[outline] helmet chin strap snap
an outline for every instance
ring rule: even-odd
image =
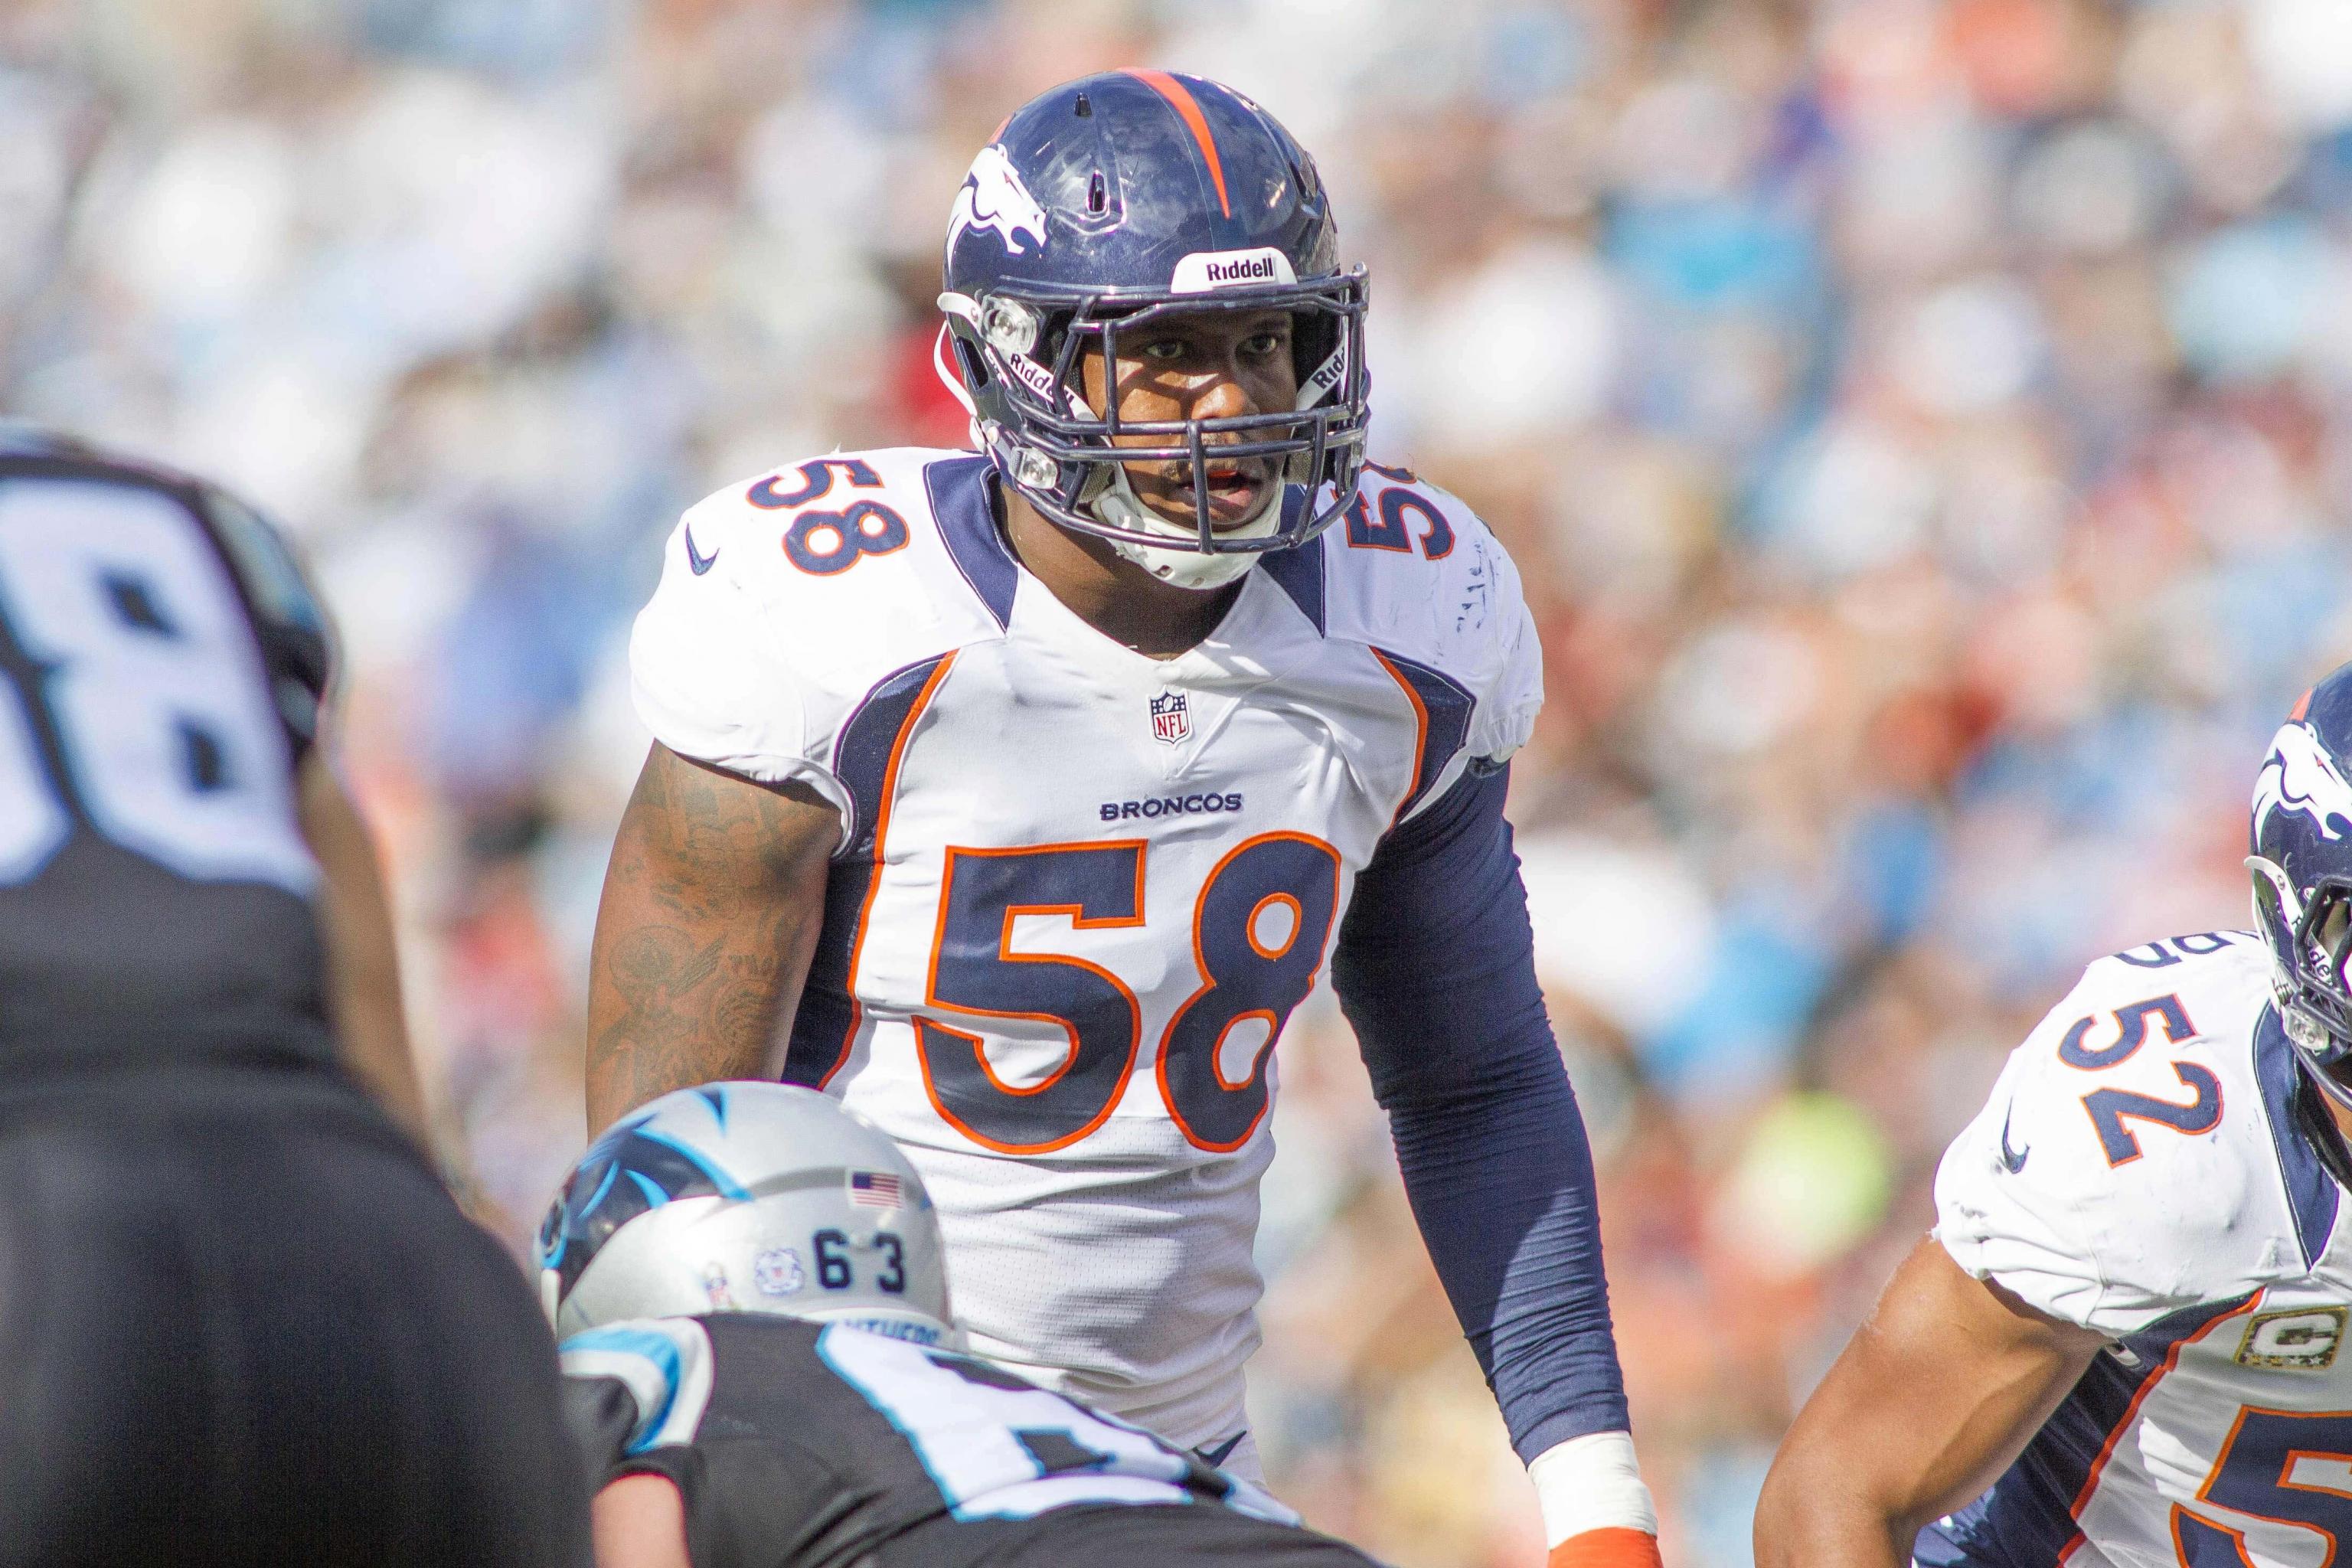
[[[1163,548],[1120,539],[1108,541],[1121,556],[1170,584],[1198,592],[1213,591],[1240,579],[1258,563],[1261,552],[1210,552],[1198,549],[1196,532],[1153,511],[1135,495],[1124,466],[1112,467],[1110,479],[1088,505],[1095,516],[1108,526],[1129,531],[1160,534],[1192,545]],[[1271,537],[1281,521],[1285,486],[1276,482],[1255,513],[1237,526],[1221,531],[1220,537],[1242,540]]]

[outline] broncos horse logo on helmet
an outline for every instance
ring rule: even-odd
[[[996,233],[1010,254],[1020,255],[1024,251],[1024,235],[1031,241],[1026,249],[1043,246],[1047,241],[1046,215],[1023,184],[1000,147],[982,148],[957,197],[946,242],[950,256],[964,232],[976,226]]]
[[[1007,483],[1055,523],[1101,538],[1163,581],[1203,590],[1234,580],[1264,553],[1300,543],[1340,518],[1355,497],[1369,416],[1363,344],[1366,271],[1339,266],[1330,202],[1311,159],[1269,114],[1238,92],[1212,81],[1150,69],[1097,74],[1047,91],[1016,111],[979,156],[954,203],[946,248],[941,349],[952,343],[957,365],[940,361],[940,376],[972,414],[975,437]],[[1082,358],[1102,355],[1106,387],[1118,387],[1119,340],[1178,312],[1272,310],[1291,314],[1297,405],[1223,417],[1121,422],[1115,407],[1097,414],[1080,394]],[[1279,478],[1251,517],[1213,527],[1201,471],[1211,446],[1222,458],[1265,458]],[[1129,485],[1125,464],[1190,463],[1196,501],[1190,522],[1175,522],[1145,508]]]
[[[2339,1103],[2352,1108],[2352,1085],[2340,1077],[2352,1055],[2352,787],[2346,783],[2352,752],[2352,664],[2332,671],[2305,695],[2279,731],[2257,780],[2251,816],[2251,853],[2245,864],[2253,876],[2254,914],[2272,957],[2273,989],[2284,1028],[2317,1087]]]
[[[2256,784],[2253,809],[2257,835],[2270,812],[2285,811],[2308,816],[2325,838],[2336,839],[2352,830],[2352,787],[2308,722],[2291,722],[2278,731]]]

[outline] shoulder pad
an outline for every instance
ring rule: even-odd
[[[1985,1108],[1949,1146],[1937,1174],[1937,1237],[1966,1270],[1998,1280],[2040,1310],[2111,1335],[2129,1332],[2181,1308],[2241,1294],[2284,1260],[2278,1237],[2293,1251],[2278,1159],[2254,1063],[2253,1037],[2268,996],[2267,954],[2251,932],[2181,938],[2097,960],[2011,1057]]]
[[[891,676],[1003,630],[987,597],[941,537],[948,521],[978,528],[968,513],[985,493],[968,482],[981,459],[970,454],[908,448],[814,458],[721,489],[687,511],[666,547],[661,581],[635,622],[630,649],[634,698],[649,730],[668,749],[765,783],[801,778],[829,796],[848,820],[851,803],[831,774],[834,744],[851,716]],[[1013,572],[1008,561],[1002,580],[982,577],[1009,603]],[[943,519],[934,500],[944,499],[954,518]]]
[[[691,1318],[627,1320],[575,1334],[560,1345],[562,1373],[570,1380],[607,1380],[625,1389],[631,1405],[619,1449],[624,1457],[692,1441],[711,1396],[714,1360],[709,1339],[702,1325]],[[612,1422],[613,1430],[622,1430],[622,1422]]]
[[[780,653],[803,676],[856,697],[881,675],[914,660],[1002,629],[1002,622],[945,542],[937,501],[957,500],[946,479],[982,460],[970,454],[918,448],[830,454],[788,466],[713,493],[684,514],[667,555],[665,587],[677,569],[732,586],[762,619]]]
[[[1459,499],[1402,468],[1368,465],[1360,495],[1342,520],[1323,535],[1327,551],[1326,632],[1430,668],[1467,691],[1475,702],[1468,753],[1499,761],[1525,743],[1542,700],[1540,647],[1515,563],[1487,526]]]
[[[251,605],[280,715],[299,744],[316,739],[320,710],[327,696],[338,661],[333,627],[310,577],[289,544],[274,525],[226,492],[206,485],[197,491],[203,512]]]

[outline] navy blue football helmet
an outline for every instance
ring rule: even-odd
[[[2336,1101],[2352,1109],[2352,1086],[2339,1077],[2352,1053],[2352,664],[2332,672],[2303,698],[2276,735],[2257,780],[2252,801],[2248,868],[2253,873],[2255,918],[2273,960],[2273,985],[2284,1028],[2318,1087]]]
[[[1239,576],[1264,552],[1294,545],[1336,521],[1355,497],[1369,412],[1363,348],[1366,271],[1339,267],[1328,197],[1311,159],[1271,116],[1242,95],[1215,82],[1150,69],[1094,75],[1047,91],[1015,112],[978,156],[955,200],[946,246],[942,308],[960,376],[942,361],[940,373],[971,411],[978,440],[1005,479],[1042,513],[1065,527],[1103,537],[1165,580],[1206,588]],[[1081,395],[1080,365],[1087,353],[1104,356],[1105,385],[1118,387],[1119,339],[1177,312],[1288,310],[1299,393],[1297,406],[1229,417],[1121,423],[1113,395],[1098,416]],[[1279,479],[1256,515],[1220,530],[1212,525],[1204,452],[1222,458],[1265,458]],[[1149,512],[1128,488],[1122,463],[1191,463],[1196,511],[1189,528]],[[1119,436],[1151,437],[1151,445],[1114,446]]]

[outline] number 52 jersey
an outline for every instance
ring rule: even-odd
[[[2322,1163],[2315,1139],[2333,1135],[2270,1005],[2270,958],[2259,936],[2236,931],[2172,938],[2098,961],[2011,1058],[1985,1109],[1948,1151],[1937,1178],[1937,1239],[1969,1274],[1997,1281],[2038,1310],[2112,1340],[2009,1471],[1977,1502],[1922,1531],[1914,1549],[1920,1564],[2010,1568],[2320,1568],[2352,1534],[2352,1358],[2344,1346],[2352,1302],[2352,1227],[2342,1224],[2344,1192]]]
[[[1019,566],[999,531],[990,465],[967,453],[903,449],[820,458],[719,493],[687,512],[631,646],[638,711],[669,749],[758,782],[801,781],[831,801],[843,821],[816,953],[792,1033],[784,1078],[836,1094],[887,1130],[917,1164],[940,1207],[958,1315],[979,1350],[1189,1446],[1235,1434],[1260,1284],[1251,1259],[1279,1033],[1333,955],[1357,877],[1386,837],[1472,769],[1496,765],[1525,742],[1541,700],[1538,644],[1512,564],[1484,525],[1452,499],[1398,470],[1374,470],[1346,521],[1249,572],[1223,622],[1201,644],[1171,659],[1142,657],[1097,632]]]

